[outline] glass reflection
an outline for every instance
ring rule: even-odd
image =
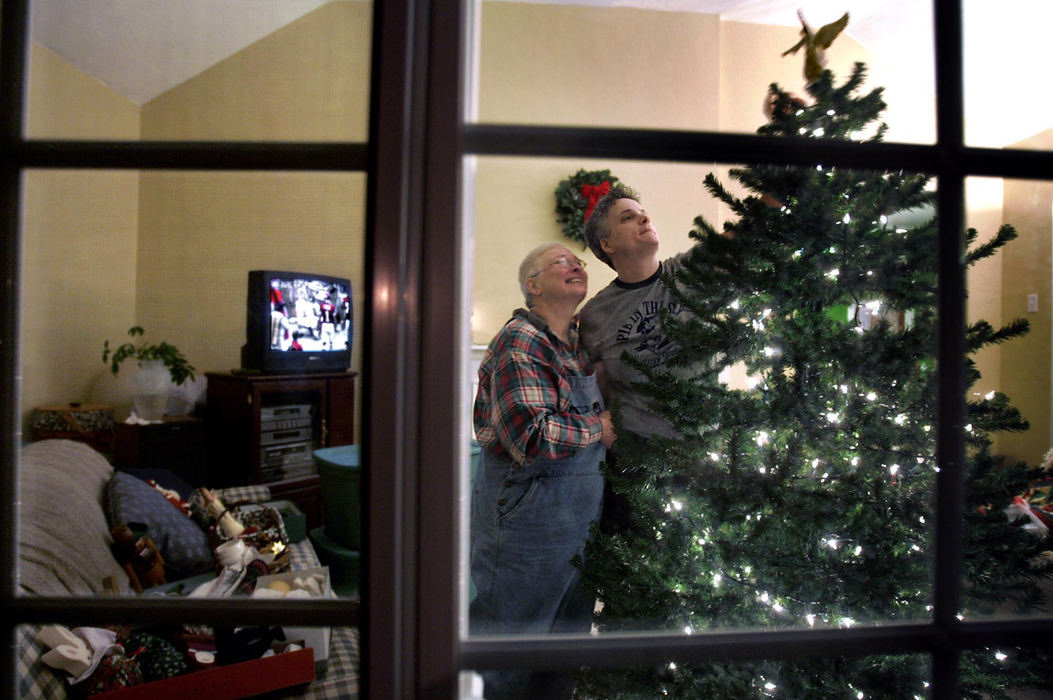
[[[74,11],[62,0],[32,0],[30,7],[31,32],[27,71],[26,135],[30,138],[145,140],[367,141],[372,4],[366,1],[300,0],[247,9],[241,2],[161,3],[144,8],[141,3],[118,1],[93,5],[90,11]]]
[[[647,6],[590,7],[528,2],[481,2],[478,22],[476,119],[480,122],[692,130],[697,131],[752,132],[763,122],[763,94],[774,81],[797,93],[804,90],[805,51],[782,55],[800,40],[799,8],[812,31],[834,22],[847,10],[850,16],[847,25],[822,57],[829,69],[844,77],[858,60],[867,64],[872,83],[885,86],[891,128],[887,140],[928,143],[934,141],[934,80],[931,2],[905,3],[847,2],[833,10],[817,2],[791,5],[722,4],[699,4],[700,11],[660,11]]]
[[[356,697],[359,687],[360,651],[358,630],[352,627],[256,626],[225,627],[153,625],[147,626],[116,623],[104,626],[71,628],[62,625],[20,626],[14,631],[21,667],[32,669],[7,686],[11,697],[63,698],[78,690],[113,691],[134,687],[141,693],[151,692],[143,684],[156,683],[180,684],[182,693],[205,696],[214,695],[223,682],[236,685],[239,692],[256,697],[283,698],[305,697],[316,693],[339,692],[342,697]],[[233,664],[247,664],[228,674],[212,673],[196,676],[198,671],[217,671]],[[90,654],[98,648],[97,657]]]
[[[22,593],[51,596],[121,594],[176,586],[181,594],[241,594],[257,576],[329,567],[321,589],[356,598],[361,549],[358,477],[363,465],[358,451],[362,325],[349,323],[363,311],[365,174],[355,173],[33,171],[24,176],[20,346],[24,444],[20,456],[18,582]],[[351,351],[346,370],[315,373],[287,369],[282,373],[241,372],[249,315],[270,324],[273,298],[248,293],[251,269],[298,270],[280,290],[294,308],[274,328],[283,343],[300,331],[306,350],[325,343],[325,324],[348,334]],[[111,363],[100,361],[105,343],[118,352],[124,342],[175,347],[195,369],[193,378],[173,387],[163,375],[164,419],[149,421],[138,404],[140,370],[135,352],[112,373]],[[322,280],[345,279],[349,314],[339,315]],[[214,589],[203,587],[219,573],[222,580]],[[133,327],[145,328],[145,336],[126,334]]]
[[[576,565],[599,610],[593,622],[599,631],[660,629],[690,632],[727,627],[850,626],[863,622],[924,619],[930,614],[935,372],[935,231],[932,183],[925,176],[822,167],[743,166],[706,174],[698,167],[624,162],[600,163],[478,158],[475,230],[504,231],[493,218],[531,221],[536,238],[476,235],[475,343],[506,333],[501,324],[516,305],[514,268],[530,247],[563,234],[590,252],[582,254],[607,281],[591,279],[579,320],[582,346],[605,384],[617,439],[606,455],[604,511]],[[490,595],[475,563],[499,556],[486,543],[518,541],[513,531],[537,494],[556,485],[549,472],[529,472],[539,452],[522,451],[517,463],[509,442],[520,438],[539,451],[556,431],[531,440],[530,430],[566,411],[555,399],[536,411],[538,418],[496,427],[512,410],[491,411],[486,391],[476,403],[476,436],[483,450],[473,487],[472,550],[476,594]],[[836,81],[828,74],[810,87],[807,98],[779,90],[772,92],[764,133],[815,138],[881,138],[879,94],[860,90],[861,72]],[[479,384],[511,387],[500,375],[502,346],[498,342],[482,355]],[[468,620],[477,633],[528,631],[551,620],[507,620],[505,626],[475,627],[473,617],[488,601],[477,598]],[[506,449],[516,464],[481,477],[488,450]],[[536,204],[545,190],[556,193],[557,217],[546,216]],[[676,216],[693,230],[689,236],[662,238]],[[564,283],[586,281],[585,269],[559,269]],[[580,441],[592,449],[603,437],[602,416],[590,417],[602,426]],[[544,285],[523,290],[530,301],[546,298]],[[566,441],[559,456],[572,459],[581,454]],[[508,195],[526,187],[538,192],[536,198]],[[564,422],[590,424],[579,412]],[[528,402],[544,393],[531,383]],[[595,211],[583,231],[585,210]]]
[[[1046,91],[1032,89],[1028,80],[1032,70],[1049,64],[1049,52],[1042,28],[1053,22],[1053,7],[1046,3],[1014,3],[1011,10],[978,0],[966,0],[962,3],[964,128],[966,145],[978,147],[1048,150],[1053,147],[1053,137],[1049,134],[1053,125],[1053,97]]]
[[[1048,301],[1053,284],[1049,243],[1053,236],[1053,184],[1047,181],[1007,180],[987,178],[967,179],[967,224],[978,232],[973,250],[1007,240],[995,255],[980,259],[970,267],[968,317],[974,338],[1002,329],[1003,342],[988,344],[973,355],[974,366],[979,374],[968,395],[974,423],[998,426],[989,433],[990,445],[981,445],[992,455],[988,473],[979,473],[993,483],[1002,482],[1000,498],[993,505],[974,503],[978,510],[967,515],[973,521],[998,521],[1004,514],[1027,535],[1019,539],[1014,567],[1005,575],[1018,580],[1020,587],[1011,598],[982,598],[992,576],[987,559],[967,560],[967,594],[975,594],[969,611],[975,614],[1053,614],[1047,599],[1053,588],[1046,577],[1036,580],[1045,597],[1040,601],[1035,598],[1031,579],[1045,567],[1049,528],[1053,521],[1053,504],[1050,500],[1051,382],[1049,355],[1051,344],[1051,315]],[[1044,470],[1028,473],[1020,470],[1038,467]],[[986,528],[998,527],[988,522]]]

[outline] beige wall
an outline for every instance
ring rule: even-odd
[[[142,135],[143,139],[178,139],[266,140],[366,142],[368,134],[368,110],[370,71],[371,2],[337,2],[326,4],[144,105]]]
[[[135,140],[139,138],[140,122],[140,107],[70,64],[47,48],[31,42],[29,58],[29,77],[27,89],[26,134],[28,138]]]
[[[25,195],[22,357],[22,413],[27,420],[34,406],[87,400],[110,380],[100,359],[103,340],[123,341],[129,325],[142,324],[150,340],[167,340],[182,349],[200,373],[238,367],[245,331],[247,270],[264,268],[323,273],[351,278],[355,297],[354,370],[361,369],[365,178],[364,174],[298,173],[62,172],[31,173]],[[368,115],[370,4],[354,2],[328,4],[140,108],[118,96],[41,47],[34,47],[30,67],[30,134],[57,138],[168,139],[281,139],[365,141]],[[69,95],[85,101],[71,104]]]
[[[36,406],[87,400],[97,376],[104,370],[101,355],[103,341],[123,332],[135,322],[138,180],[135,172],[63,171],[31,171],[24,179],[24,221],[22,243],[22,302],[20,344],[23,414],[27,414]]]
[[[37,406],[86,400],[102,366],[100,349],[112,326],[126,330],[134,321],[138,216],[138,176],[135,172],[50,170],[27,172],[23,178],[22,297],[20,325],[21,397],[23,416]],[[31,138],[49,137],[134,140],[139,134],[139,107],[39,45],[31,44],[26,134]],[[76,109],[70,109],[69,100],[75,100]]]
[[[1025,317],[1030,323],[1030,333],[1001,347],[1002,389],[1030,422],[1031,428],[1026,433],[1005,435],[1000,439],[999,446],[1010,457],[1037,463],[1051,446],[1050,406],[1051,388],[1051,348],[1053,341],[1051,283],[1053,279],[1053,245],[1053,181],[1005,181],[1004,192],[1004,220],[1015,227],[1020,237],[1005,247],[1002,259],[1002,279],[1001,300],[1003,321]],[[1016,146],[1048,150],[1053,148],[1053,129],[1049,129]],[[1028,313],[1026,303],[1028,294],[1037,294],[1039,312]]]
[[[502,2],[482,3],[479,62],[479,119],[483,122],[709,129],[716,128],[717,51],[718,18],[712,15],[650,11],[628,8],[607,8]]]
[[[978,262],[967,270],[967,283],[969,291],[967,302],[967,323],[985,320],[996,328],[1002,325],[1002,283],[1004,255],[997,255]],[[1003,181],[996,178],[968,178],[966,184],[967,218],[965,227],[976,229],[978,237],[975,247],[993,238],[1003,221]],[[996,345],[982,349],[973,358],[981,376],[979,380],[971,389],[972,399],[976,400],[1001,386],[1001,346]]]

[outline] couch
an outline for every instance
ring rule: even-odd
[[[145,482],[124,472],[117,472],[101,454],[85,444],[68,440],[46,440],[28,444],[22,449],[19,470],[19,514],[17,580],[20,594],[50,596],[138,595],[129,585],[129,577],[111,553],[111,529],[106,510],[114,510],[118,485],[134,491]],[[274,697],[331,699],[357,697],[359,660],[358,634],[356,628],[334,628],[327,661],[318,665],[316,681],[290,689]],[[39,659],[48,649],[36,640],[37,626],[21,625],[16,634],[18,672],[16,698],[66,698],[68,686],[63,674],[52,670]],[[212,565],[200,555],[200,539],[181,522],[169,528],[163,522],[151,522],[149,533],[164,557],[170,581],[182,574],[192,575]],[[290,565],[293,570],[320,566],[309,538],[290,545]],[[225,502],[270,500],[267,486],[254,486],[241,489],[228,489],[217,492]],[[197,525],[171,505],[171,510],[192,525]],[[153,512],[170,516],[171,512],[156,506]]]

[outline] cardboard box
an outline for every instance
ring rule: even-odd
[[[314,656],[312,649],[305,648],[297,651],[287,652],[264,658],[184,674],[163,680],[120,689],[91,696],[101,700],[230,700],[250,697],[287,687],[311,682],[315,679]]]
[[[324,662],[328,659],[331,634],[332,627],[315,627],[283,626],[283,632],[287,642],[294,642],[303,641],[303,646],[314,649],[314,658],[316,662]],[[323,566],[262,576],[256,581],[256,590],[267,588],[275,581],[283,581],[293,587],[295,578],[301,578],[317,574],[324,575],[324,584],[322,584],[322,596],[328,598],[335,597],[331,587],[328,567]],[[295,604],[296,600],[290,600],[289,604]]]

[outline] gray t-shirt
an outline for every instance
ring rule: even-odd
[[[646,399],[633,390],[632,384],[645,378],[640,372],[622,361],[622,355],[626,352],[653,367],[664,365],[677,348],[676,344],[664,335],[659,324],[659,312],[664,309],[681,319],[689,315],[671,295],[662,281],[664,275],[682,269],[685,252],[660,263],[659,269],[651,278],[635,283],[626,283],[616,278],[581,309],[579,320],[580,337],[591,362],[602,361],[610,382],[609,402],[621,405],[621,427],[645,437],[653,435],[675,436],[672,425],[649,409]],[[691,370],[677,369],[676,374],[690,376]]]

